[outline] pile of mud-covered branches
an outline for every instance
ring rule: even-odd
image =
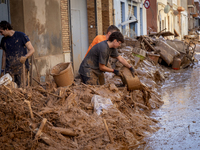
[[[54,83],[47,82],[41,86],[27,87],[25,89],[17,88],[7,85],[0,85],[0,147],[3,149],[126,149],[135,148],[144,143],[142,139],[154,132],[158,129],[157,123],[158,121],[147,116],[146,113],[152,109],[159,108],[163,103],[161,100],[160,87],[168,74],[161,66],[148,59],[146,59],[136,64],[130,46],[119,49],[119,52],[135,69],[139,78],[142,83],[142,87],[140,90],[128,91],[126,86],[121,86],[122,82],[120,78],[112,73],[105,73],[106,84],[101,86],[86,85],[77,80],[70,86],[64,87],[56,87]],[[112,104],[108,109],[102,109],[101,114],[98,114],[92,101],[92,100],[95,95],[97,95],[110,100]],[[114,59],[111,59],[110,63],[112,67],[120,70],[122,66],[119,62]]]
[[[148,88],[141,90],[131,91],[127,91],[126,87],[121,88],[117,88],[114,84],[110,83],[102,86],[91,86],[78,83],[75,82],[71,87],[50,88],[38,86],[34,87],[27,87],[26,89],[16,88],[4,85],[0,86],[0,138],[0,147],[3,149],[46,149],[50,148],[59,149],[93,149],[97,148],[104,149],[125,149],[137,147],[138,145],[143,144],[142,139],[157,129],[156,125],[157,121],[145,115],[144,110],[148,110],[155,106],[159,106],[163,103],[160,100],[160,96]],[[94,95],[99,95],[106,98],[110,98],[113,104],[109,109],[103,109],[101,115],[97,114],[91,101],[91,100]],[[149,92],[149,99],[147,100],[144,95],[148,95]]]

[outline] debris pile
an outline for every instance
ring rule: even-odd
[[[164,61],[168,67],[172,65],[176,57],[181,59],[182,67],[186,58],[190,64],[194,60],[193,55],[194,51],[193,42],[186,46],[182,41],[170,40],[165,40],[164,38],[141,36],[137,39],[126,38],[124,46],[119,49],[119,53],[134,67],[142,84],[141,89],[132,91],[128,91],[126,85],[124,86],[121,78],[111,73],[105,73],[106,81],[105,85],[100,86],[84,85],[78,78],[71,86],[61,87],[56,87],[54,82],[45,83],[40,86],[22,88],[16,88],[11,85],[0,85],[0,122],[0,146],[3,149],[81,149],[126,149],[135,148],[144,143],[141,139],[160,129],[157,125],[158,121],[147,116],[145,112],[159,107],[164,103],[161,101],[160,88],[162,84],[168,76],[170,72],[166,72],[160,64]],[[109,103],[109,107],[103,107],[98,105],[101,110],[97,112],[97,107],[93,100],[98,97],[105,99],[101,103]],[[109,63],[114,69],[122,70],[122,64],[115,59],[111,58]]]
[[[191,41],[195,43],[196,44],[198,44],[200,39],[199,36],[200,35],[199,28],[195,28],[191,30],[190,30],[187,36],[186,34],[184,37],[184,40],[188,43]]]
[[[146,58],[152,61],[156,64],[158,63],[166,66],[171,67],[174,69],[178,69],[185,68],[191,65],[194,65],[195,60],[194,56],[196,44],[192,41],[186,42],[188,41],[181,41],[177,39],[172,40],[168,40],[168,38],[164,38],[160,36],[161,34],[167,36],[165,31],[160,33],[152,34],[150,38],[150,36],[140,36],[133,40],[133,39],[127,37],[125,38],[126,44],[123,48],[127,49],[131,49],[132,53],[133,56],[134,54],[134,60],[137,62]],[[178,57],[181,61],[176,61],[177,59]],[[179,67],[177,68],[172,67],[174,66],[174,65]],[[130,41],[132,41],[132,45],[131,43]]]
[[[44,86],[28,87],[25,89],[17,88],[7,85],[0,86],[0,95],[1,99],[0,104],[0,116],[1,120],[0,129],[0,146],[4,149],[47,149],[51,148],[58,149],[113,149],[126,149],[133,148],[145,143],[140,141],[146,136],[154,132],[158,129],[157,124],[158,121],[148,117],[145,113],[145,110],[160,107],[163,103],[159,94],[145,86],[142,90],[128,91],[126,87],[116,87],[114,83],[109,83],[102,86],[97,86],[85,85],[76,80],[72,86],[55,88],[52,83],[49,83]],[[107,109],[103,109],[100,115],[97,114],[91,101],[91,99],[96,95],[111,99],[113,105]]]

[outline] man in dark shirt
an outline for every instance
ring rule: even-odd
[[[26,69],[27,72],[29,68],[28,59],[34,52],[35,51],[27,35],[22,32],[14,31],[11,25],[6,21],[1,21],[0,24],[0,34],[4,36],[1,41],[0,46],[1,49],[3,49],[2,66],[1,74],[2,73],[9,73],[13,78],[14,82],[16,82],[19,87],[21,85],[22,73],[22,64],[25,63]],[[28,48],[28,52],[27,54],[27,50]]]
[[[129,68],[132,72],[134,75],[134,70],[131,66],[123,57],[119,55],[117,49],[120,45],[120,44],[124,42],[124,38],[122,34],[119,32],[113,32],[110,36],[108,40],[104,41],[93,46],[92,48],[82,62],[79,69],[79,73],[82,79],[83,83],[88,84],[94,85],[98,85],[100,84],[100,80],[99,80],[103,75],[104,72],[112,72],[116,74],[116,75],[120,75],[119,71],[114,69],[108,68],[107,65],[109,57],[112,57],[117,59],[125,66]]]

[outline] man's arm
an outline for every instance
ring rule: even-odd
[[[99,67],[101,71],[108,72],[113,72],[115,75],[120,76],[121,76],[121,73],[117,70],[106,67],[104,64],[99,63]]]
[[[119,55],[120,56],[116,57],[122,64],[128,68],[132,67],[131,66],[123,57]]]
[[[6,61],[6,55],[4,50],[3,49],[2,60],[1,72],[1,76],[5,75],[4,74],[5,67]]]
[[[129,69],[132,73],[133,76],[137,75],[137,74],[133,68],[123,57],[119,55],[117,58],[122,64],[128,68],[129,68]]]
[[[103,64],[99,63],[99,67],[101,71],[108,72],[113,72],[115,70],[107,67]]]
[[[26,55],[21,57],[20,61],[21,63],[25,63],[26,59],[30,57],[31,55],[32,57],[32,55],[35,51],[30,41],[29,41],[25,44],[26,48],[27,46],[28,52]]]

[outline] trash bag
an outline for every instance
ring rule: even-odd
[[[94,110],[96,110],[96,112],[99,116],[101,114],[102,110],[102,109],[106,109],[110,107],[112,105],[113,105],[111,100],[109,99],[111,98],[104,98],[98,95],[95,95],[93,96],[91,101],[94,107]]]
[[[1,77],[0,80],[0,85],[6,85],[11,83],[12,79],[12,78],[9,73],[7,73]]]

